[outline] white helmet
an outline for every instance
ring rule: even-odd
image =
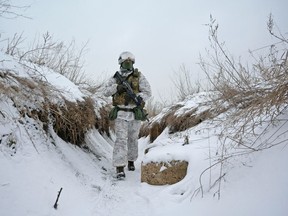
[[[134,65],[135,61],[135,57],[131,52],[125,51],[126,52],[122,52],[119,57],[118,59],[118,63],[121,65],[124,61],[130,59],[133,63]]]

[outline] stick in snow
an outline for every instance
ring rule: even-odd
[[[58,204],[58,200],[62,191],[62,187],[58,193],[58,195],[56,201],[54,205],[54,208],[57,209]]]

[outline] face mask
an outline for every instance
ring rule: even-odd
[[[129,60],[125,60],[127,61],[124,61],[121,65],[122,68],[128,70],[132,70],[133,68],[133,62]]]

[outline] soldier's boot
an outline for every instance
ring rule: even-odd
[[[124,179],[125,177],[124,167],[122,166],[120,167],[116,167],[116,175],[117,179]]]
[[[128,161],[128,170],[130,171],[134,171],[135,169],[134,162],[132,161]]]

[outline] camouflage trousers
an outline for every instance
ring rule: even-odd
[[[113,166],[117,167],[120,166],[126,166],[128,160],[129,161],[134,161],[137,159],[138,155],[138,138],[139,132],[141,125],[141,121],[135,120],[128,121],[120,118],[116,118],[118,119],[115,119],[115,126],[116,140],[114,145],[113,154]]]

